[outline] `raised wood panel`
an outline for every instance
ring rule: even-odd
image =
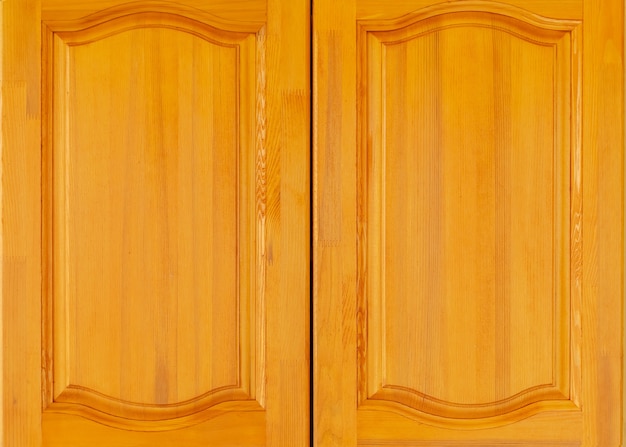
[[[360,401],[363,408],[393,409],[414,419],[448,427],[478,428],[506,424],[549,409],[576,409],[579,404],[580,364],[581,195],[580,182],[580,41],[577,21],[547,19],[507,6],[475,1],[425,8],[398,21],[360,21],[358,52],[361,89],[365,94],[361,109],[359,189],[363,231],[359,244],[359,284],[363,284],[359,304],[361,346],[359,364]]]
[[[0,252],[2,351],[0,358],[0,445],[15,446],[157,445],[162,446],[259,446],[308,445],[309,436],[309,199],[309,4],[307,0],[158,1],[72,0],[6,0],[0,4],[1,143]]]
[[[245,401],[230,409],[260,410],[264,400],[263,289],[260,247],[264,247],[265,153],[263,146],[264,109],[262,63],[264,29],[244,24],[240,32],[222,30],[186,9],[153,11],[153,5],[115,8],[79,21],[47,21],[44,37],[45,87],[43,99],[50,113],[44,132],[44,230],[47,240],[44,269],[47,283],[44,299],[45,411],[76,413],[108,425],[139,430],[165,429],[191,424],[224,412],[223,406],[212,412],[208,408],[229,401]],[[175,420],[166,424],[133,422]]]
[[[623,2],[619,0],[528,1],[430,0],[319,0],[314,3],[314,253],[314,380],[321,388],[314,391],[315,438],[319,445],[364,446],[524,445],[569,446],[621,445],[621,369],[623,320]],[[338,196],[342,206],[331,203]]]

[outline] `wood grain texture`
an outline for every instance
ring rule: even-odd
[[[15,446],[142,445],[306,445],[309,432],[308,391],[309,299],[308,176],[309,164],[308,33],[302,33],[310,13],[307,2],[274,3],[270,20],[265,1],[193,2],[45,2],[3,2],[2,62],[3,240],[3,339],[12,345],[3,351],[3,392],[2,444]]]
[[[32,64],[24,64],[24,54],[39,54],[41,35],[39,27],[39,1],[8,1],[1,4],[2,24],[1,52],[2,56],[0,87],[2,109],[1,184],[2,281],[1,318],[2,337],[1,408],[2,429],[0,444],[7,446],[37,446],[41,445],[40,420],[41,396],[41,347],[40,322],[41,256],[40,127],[40,60],[34,60]]]
[[[580,411],[546,411],[524,418],[513,424],[491,426],[487,424],[478,430],[468,427],[451,430],[442,424],[433,424],[427,421],[409,423],[406,415],[390,412],[360,410],[358,421],[359,445],[390,445],[422,445],[430,443],[435,446],[441,445],[454,445],[461,446],[485,443],[499,443],[503,445],[519,443],[523,445],[546,445],[550,446],[569,445],[582,445],[582,415]]]
[[[509,5],[527,12],[557,19],[581,19],[583,12],[583,0],[511,0],[499,2],[484,0],[459,0],[453,1],[427,0],[401,0],[389,2],[382,8],[379,0],[360,0],[357,4],[356,18],[360,20],[387,19],[396,19],[414,12],[435,6],[456,7],[466,10],[473,10],[473,4],[480,3],[493,6],[505,6]]]
[[[47,22],[45,53],[49,83],[51,128],[43,131],[52,137],[43,148],[51,165],[43,185],[50,190],[45,234],[50,233],[50,289],[47,298],[54,329],[54,350],[48,357],[53,358],[54,401],[46,402],[57,412],[73,403],[122,419],[165,420],[193,415],[224,401],[254,399],[256,363],[254,325],[258,314],[255,279],[256,195],[256,101],[255,34],[222,31],[178,13],[152,13],[136,6],[130,11],[114,9],[78,22]],[[106,349],[93,349],[101,338],[109,338]]]
[[[132,29],[159,27],[184,30],[201,38],[219,41],[219,37],[211,37],[217,30],[244,33],[256,32],[264,22],[260,21],[246,21],[243,17],[238,20],[227,20],[217,15],[211,14],[203,10],[182,4],[159,1],[141,1],[118,4],[76,19],[70,19],[71,15],[65,9],[65,14],[57,18],[43,17],[43,22],[64,40],[70,40],[74,45],[84,44]]]
[[[135,7],[144,8],[149,5],[152,9],[161,11],[165,8],[184,9],[188,11],[194,10],[201,14],[209,14],[227,21],[238,23],[249,21],[265,23],[267,19],[267,0],[222,0],[207,2],[203,0],[188,0],[181,2],[154,0],[145,1],[141,0],[126,1],[112,0],[42,0],[42,20],[73,20],[82,18],[123,4],[125,9],[131,9]]]
[[[315,89],[314,94],[314,256],[315,358],[314,382],[328,388],[314,389],[316,445],[374,445],[619,445],[620,359],[613,356],[621,350],[623,273],[622,244],[623,185],[622,126],[622,5],[579,1],[391,1],[359,0],[340,9],[331,1],[314,4]],[[341,334],[343,346],[351,346],[355,322],[357,365],[322,332]],[[344,80],[340,89],[335,85],[337,53],[343,71],[356,62],[358,81]],[[356,311],[352,314],[350,263],[351,250],[357,250]],[[356,209],[357,247],[351,246],[350,234],[338,223],[348,221]],[[349,171],[355,150],[357,195],[339,179],[352,180]],[[354,97],[357,111],[357,141],[351,141],[350,111]],[[599,167],[613,157],[615,161],[606,179]],[[325,414],[317,400],[333,403],[333,414]],[[352,425],[354,388],[358,391],[355,429]],[[359,25],[357,47],[351,47],[353,24]],[[350,389],[350,367],[355,367],[359,378]],[[326,202],[338,196],[347,206]],[[328,150],[341,144],[340,155]],[[330,252],[343,254],[333,263]],[[328,27],[340,20],[340,29]]]
[[[367,106],[360,118],[366,125],[362,131],[361,159],[369,162],[361,169],[360,192],[368,205],[361,218],[369,228],[360,245],[363,269],[359,273],[366,285],[359,313],[368,315],[367,329],[367,364],[360,367],[366,397],[394,401],[433,415],[471,419],[501,415],[540,401],[552,400],[560,409],[569,397],[570,377],[581,372],[570,370],[570,353],[581,349],[570,342],[570,326],[571,296],[576,276],[570,274],[570,251],[580,251],[579,225],[572,228],[573,241],[570,245],[570,201],[580,202],[579,194],[570,193],[570,163],[579,157],[580,145],[571,143],[571,135],[578,135],[577,79],[573,70],[580,49],[576,21],[547,20],[509,6],[491,6],[481,2],[432,7],[406,16],[400,21],[360,21],[359,47]],[[472,12],[458,11],[471,6]]]
[[[624,3],[618,0],[608,1],[585,0],[583,33],[586,37],[583,56],[583,128],[582,177],[583,201],[582,205],[583,265],[582,293],[583,303],[581,319],[583,351],[582,356],[583,377],[581,399],[585,408],[583,424],[584,429],[583,446],[623,446],[620,427],[623,422],[621,411],[622,381],[621,368],[624,296],[624,254],[622,250],[624,233],[623,209],[624,205],[623,187],[624,183],[624,129],[623,125],[624,53],[623,49],[624,27]]]
[[[267,310],[266,355],[266,368],[267,447],[309,446],[310,420],[309,399],[310,331],[310,82],[310,2],[306,0],[290,1],[268,0],[267,7],[268,18],[266,39],[267,95],[266,109],[267,115],[267,175],[266,249],[267,261],[265,273]]]
[[[356,67],[353,61],[356,49],[355,1],[348,0],[339,2],[314,1],[313,20],[314,83],[313,114],[313,250],[313,307],[314,311],[313,342],[313,412],[314,446],[354,446],[356,442],[356,352],[358,348],[356,336],[356,261],[355,257],[357,233],[356,218],[356,156],[355,146],[356,124]]]
[[[76,415],[63,415],[55,413],[43,413],[43,444],[36,444],[45,447],[89,446],[100,447],[123,446],[145,447],[175,445],[206,446],[208,441],[213,445],[233,447],[241,445],[248,446],[261,446],[265,437],[265,417],[263,412],[228,411],[217,417],[208,419],[194,426],[193,430],[185,429],[184,425],[170,430],[153,432],[118,430]]]

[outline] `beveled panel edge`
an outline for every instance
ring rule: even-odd
[[[89,29],[117,19],[131,16],[157,13],[168,16],[174,16],[201,24],[217,30],[235,33],[255,33],[263,26],[265,22],[240,21],[227,20],[197,8],[163,0],[149,0],[145,1],[132,1],[108,8],[77,19],[69,20],[44,20],[42,22],[55,31],[83,31],[87,34]]]
[[[583,55],[582,46],[583,40],[581,36],[582,26],[572,29],[570,34],[571,56],[571,66],[570,81],[571,85],[570,166],[570,292],[570,380],[569,386],[570,398],[577,406],[581,407],[580,395],[582,388],[582,351],[583,263],[583,236],[582,232],[583,220],[582,163],[582,134],[583,130],[582,101],[582,89]]]
[[[561,0],[555,1],[533,0],[506,0],[506,3],[535,13],[547,17],[573,19],[583,19],[583,0]],[[398,2],[398,4],[394,4],[395,8],[388,7],[383,10],[379,8],[377,0],[360,0],[357,5],[357,17],[360,19],[386,19],[402,17],[413,11],[437,4],[442,4],[445,0],[413,0],[409,2]]]
[[[361,21],[359,27],[361,32],[370,33],[387,46],[401,43],[433,33],[452,28],[467,27],[487,28],[503,32],[536,45],[555,46],[559,44],[565,35],[574,34],[576,29],[580,26],[581,21],[559,21],[560,27],[553,26],[545,27],[534,22],[528,22],[502,12],[496,12],[488,10],[483,11],[455,10],[450,12],[444,11],[438,14],[419,16],[401,24],[392,25],[375,21]]]
[[[88,408],[97,413],[101,413],[118,418],[139,421],[162,421],[187,416],[207,410],[213,407],[226,402],[245,401],[255,401],[244,388],[236,386],[227,386],[209,391],[199,396],[180,402],[165,404],[149,404],[126,401],[109,396],[89,388],[77,385],[70,385],[46,407],[44,411],[53,408],[58,408],[60,404]]]
[[[255,111],[256,127],[256,144],[255,189],[256,221],[255,260],[256,268],[251,273],[255,276],[256,292],[255,290],[256,300],[254,304],[256,317],[252,324],[250,332],[253,337],[253,347],[256,356],[255,361],[256,370],[251,372],[254,376],[256,384],[255,396],[261,406],[265,407],[266,377],[265,369],[266,361],[265,350],[266,336],[266,321],[265,317],[266,303],[266,269],[268,260],[267,251],[266,225],[267,209],[267,149],[266,145],[267,131],[266,113],[267,83],[266,60],[266,27],[262,26],[256,34],[256,107]]]
[[[182,427],[181,423],[192,425],[211,418],[214,406],[224,408],[231,403],[238,406],[243,402],[254,402],[254,411],[263,410],[265,406],[266,361],[265,356],[265,269],[267,261],[265,229],[266,209],[266,120],[265,99],[266,93],[265,42],[266,26],[261,23],[256,32],[231,34],[236,43],[228,46],[237,52],[238,58],[247,57],[251,60],[238,63],[237,70],[242,82],[250,83],[249,91],[256,95],[248,100],[238,99],[247,103],[249,113],[238,113],[239,120],[249,120],[249,129],[239,129],[239,142],[243,131],[249,133],[246,139],[255,151],[243,165],[254,170],[249,180],[244,182],[240,179],[237,189],[239,195],[244,187],[249,191],[247,207],[251,224],[255,227],[245,238],[249,243],[252,252],[250,274],[252,278],[249,303],[250,317],[242,326],[245,316],[239,313],[238,329],[247,328],[248,341],[242,341],[240,332],[238,351],[239,376],[236,384],[229,387],[212,390],[185,402],[166,405],[176,407],[172,412],[181,413],[180,408],[194,404],[186,418],[193,414],[208,413],[202,419],[193,417],[193,421],[176,423],[170,428],[160,428],[145,420],[148,431],[168,430]],[[98,422],[98,415],[106,413],[76,402],[55,402],[55,384],[74,390],[67,394],[64,390],[57,398],[66,399],[72,396],[103,396],[90,400],[104,402],[119,402],[119,400],[81,386],[71,385],[66,371],[59,382],[54,373],[54,333],[53,264],[53,171],[54,121],[55,59],[63,60],[67,55],[54,49],[61,43],[70,46],[45,22],[42,26],[42,113],[43,117],[42,136],[42,231],[41,340],[41,408],[47,411],[77,414]],[[106,424],[115,427],[124,428],[128,425],[121,416],[108,414],[107,420],[114,421]],[[248,343],[250,359],[242,360],[242,343]],[[153,404],[137,404],[142,413]],[[238,169],[242,169],[240,157],[242,151],[239,147]],[[227,411],[243,411],[238,407]],[[209,39],[204,39],[215,44],[221,44]],[[165,2],[148,2],[161,4]]]
[[[384,386],[377,392],[368,398],[368,400],[395,402],[422,413],[449,419],[468,419],[473,420],[509,414],[528,406],[543,401],[560,401],[569,400],[568,396],[554,384],[546,384],[532,387],[524,390],[510,397],[494,402],[489,402],[477,404],[465,404],[449,402],[442,400],[418,391],[399,386]]]
[[[190,34],[216,45],[227,47],[237,47],[239,43],[251,35],[255,34],[259,29],[236,31],[224,30],[182,15],[168,12],[156,11],[141,11],[130,14],[110,18],[85,27],[73,28],[73,21],[69,25],[59,22],[45,22],[44,25],[63,40],[69,46],[85,45],[97,41],[128,31],[139,29],[169,29]]]
[[[582,218],[581,163],[582,125],[582,88],[581,84],[582,58],[581,20],[549,19],[513,6],[494,2],[478,0],[434,5],[396,19],[358,21],[357,40],[357,86],[360,91],[368,92],[367,76],[370,39],[375,39],[380,46],[408,41],[413,38],[446,28],[445,26],[434,27],[416,36],[412,26],[430,18],[449,13],[495,14],[520,30],[519,34],[491,24],[482,25],[501,30],[532,44],[553,46],[555,54],[555,64],[567,64],[567,85],[562,85],[555,79],[555,92],[567,89],[570,108],[562,114],[570,117],[565,155],[570,168],[570,193],[568,198],[569,210],[564,211],[570,218],[568,232],[568,258],[571,270],[568,285],[570,292],[565,301],[568,307],[566,315],[569,328],[562,328],[557,313],[553,317],[555,338],[567,331],[568,337],[565,352],[555,350],[553,360],[553,384],[531,387],[502,401],[516,401],[521,395],[558,400],[541,400],[509,405],[508,414],[518,413],[523,408],[536,407],[535,413],[556,409],[542,406],[542,402],[558,402],[557,409],[561,409],[562,402],[570,402],[565,406],[580,409],[581,356],[580,312],[582,297],[581,286],[582,276],[582,239],[581,222]],[[401,388],[384,384],[374,393],[368,375],[368,317],[367,276],[371,274],[368,259],[368,199],[370,178],[373,174],[367,170],[367,162],[371,157],[372,138],[368,134],[368,100],[360,100],[357,109],[358,116],[357,185],[358,194],[364,197],[358,210],[358,226],[363,229],[358,232],[357,307],[357,349],[358,401],[361,405],[375,398],[388,394],[383,388]],[[397,403],[401,406],[436,419],[442,416],[428,413]],[[409,394],[417,394],[433,402],[439,400],[411,389]],[[561,302],[554,294],[554,309],[556,313]],[[555,130],[555,157],[559,147],[556,137],[560,132]],[[543,39],[532,39],[531,31],[536,31]],[[499,402],[489,403],[492,412]],[[448,408],[462,405],[446,402]],[[544,387],[547,392],[534,391]],[[461,421],[469,418],[460,416]],[[399,39],[397,33],[404,34]],[[558,123],[561,117],[556,117]]]
[[[474,418],[450,418],[431,414],[420,411],[397,402],[370,398],[362,402],[358,407],[358,411],[378,411],[391,412],[425,425],[447,429],[458,430],[477,430],[501,427],[518,422],[543,412],[554,411],[583,412],[574,403],[567,399],[554,399],[535,402],[510,412],[493,416]]]
[[[416,10],[398,18],[388,19],[366,19],[357,21],[360,26],[369,30],[386,31],[392,31],[399,30],[424,20],[438,16],[453,13],[490,13],[511,18],[539,29],[561,31],[569,31],[580,25],[583,21],[576,19],[558,19],[542,16],[516,6],[499,2],[484,0],[466,0],[468,1],[439,3]]]
[[[182,415],[172,410],[168,412],[161,412],[162,418],[156,418],[160,415],[156,411],[152,412],[153,419],[135,419],[113,415],[87,406],[74,403],[54,402],[44,409],[44,413],[58,413],[81,416],[87,419],[106,426],[119,429],[146,432],[170,431],[193,426],[222,415],[236,411],[241,412],[264,411],[257,401],[246,399],[242,395],[240,400],[228,400],[208,408]]]

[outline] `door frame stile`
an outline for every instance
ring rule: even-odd
[[[621,445],[622,403],[622,370],[621,359],[623,354],[624,238],[624,71],[623,63],[624,2],[620,0],[585,0],[583,12],[583,110],[582,155],[583,209],[582,231],[583,235],[582,316],[582,366],[583,442],[584,446],[600,445],[613,446]]]
[[[1,163],[1,191],[0,195],[1,223],[1,312],[2,348],[0,398],[0,446],[41,446],[41,319],[41,177],[41,63],[40,0],[5,0],[0,6],[2,27],[1,36],[1,79],[0,102],[2,110]]]
[[[313,4],[313,209],[313,382],[313,446],[355,446],[357,441],[356,421],[357,409],[357,351],[361,334],[357,334],[357,319],[363,319],[364,315],[357,315],[356,299],[357,295],[356,260],[358,230],[356,211],[357,126],[356,117],[357,86],[356,63],[353,59],[356,49],[355,0],[336,1],[316,0]]]

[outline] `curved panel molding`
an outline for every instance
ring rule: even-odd
[[[264,409],[264,321],[265,167],[265,28],[258,23],[232,22],[172,2],[131,2],[77,20],[45,22],[43,45],[43,108],[47,115],[43,141],[43,230],[44,239],[43,362],[44,411],[76,414],[113,427],[142,431],[169,430],[195,424],[232,410],[255,411]]]
[[[394,413],[423,424],[446,429],[473,430],[480,430],[500,427],[515,423],[547,411],[564,411],[579,412],[582,410],[569,400],[540,400],[522,407],[517,408],[502,414],[477,418],[455,418],[447,416],[441,416],[423,411],[419,411],[394,401],[379,399],[368,399],[360,403],[359,411],[380,411]],[[480,445],[485,445],[483,440]]]
[[[77,39],[82,42],[89,39],[94,40],[110,34],[138,27],[168,27],[195,34],[202,37],[209,37],[208,34],[216,32],[220,34],[227,33],[242,33],[246,34],[258,32],[264,24],[259,22],[247,22],[226,20],[198,9],[180,4],[166,1],[135,1],[108,8],[82,18],[73,20],[49,20],[44,22],[50,29],[58,33],[72,33],[72,40]],[[218,42],[222,39],[214,39]]]
[[[378,20],[374,19],[359,21],[362,29],[372,31],[388,31],[399,30],[410,25],[440,16],[448,16],[455,13],[466,13],[472,16],[477,17],[484,13],[497,15],[496,22],[505,23],[512,19],[518,24],[525,24],[534,28],[534,32],[540,34],[544,31],[551,30],[566,32],[574,31],[582,22],[578,20],[555,19],[541,16],[524,9],[512,5],[492,1],[478,0],[466,0],[468,1],[439,3],[418,10],[398,18]]]
[[[580,139],[580,56],[579,21],[545,18],[509,5],[484,1],[465,1],[433,5],[397,19],[359,21],[359,86],[366,99],[360,104],[359,195],[359,278],[359,399],[362,410],[394,411],[431,425],[465,428],[504,425],[550,409],[579,409],[580,375],[581,238]]]
[[[150,410],[138,412],[137,418],[123,417],[97,410],[86,405],[61,402],[54,402],[45,408],[45,412],[70,414],[80,416],[106,426],[126,430],[151,432],[175,430],[199,424],[214,418],[234,412],[264,411],[257,401],[251,400],[229,400],[182,416],[173,408],[165,419],[160,417],[164,414],[157,409],[151,414]],[[150,415],[159,418],[151,419]]]

